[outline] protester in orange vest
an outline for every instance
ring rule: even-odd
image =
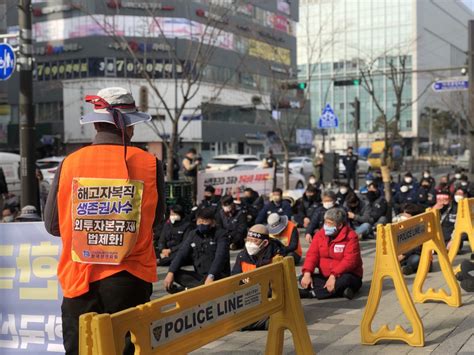
[[[149,301],[152,293],[152,283],[157,281],[156,258],[153,243],[153,225],[162,221],[164,214],[164,180],[161,162],[152,155],[140,149],[129,145],[134,131],[134,125],[151,119],[150,115],[137,111],[133,97],[125,88],[111,87],[99,91],[96,96],[86,96],[86,101],[94,104],[94,112],[81,117],[81,124],[93,123],[97,133],[92,144],[76,151],[65,158],[57,171],[45,209],[45,227],[50,234],[61,237],[63,246],[58,268],[58,277],[63,291],[62,314],[63,342],[67,354],[78,354],[79,326],[79,316],[86,312],[114,313]],[[134,353],[133,345],[128,338],[124,353]]]
[[[292,256],[296,265],[300,262],[302,254],[301,245],[299,239],[299,234],[296,223],[289,221],[288,216],[282,216],[276,213],[271,213],[267,219],[267,225],[271,238],[277,239],[282,243],[284,247],[283,251],[285,256]]]
[[[271,239],[269,236],[268,230],[264,225],[258,224],[251,227],[247,233],[245,247],[237,256],[236,261],[232,270],[232,275],[241,273],[251,271],[257,268],[271,263],[273,258],[278,255],[284,255],[284,246],[276,239]]]

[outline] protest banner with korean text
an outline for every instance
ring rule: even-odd
[[[265,169],[256,169],[236,171],[219,171],[201,172],[198,174],[197,191],[197,197],[198,201],[203,200],[204,191],[205,187],[211,185],[216,189],[216,194],[222,196],[227,195],[231,195],[237,198],[244,192],[245,188],[251,188],[260,194],[267,194],[271,192],[273,187],[273,169]]]
[[[47,233],[42,222],[32,223],[8,223],[0,224],[0,349],[0,353],[5,355],[16,354],[41,354],[64,353],[62,333],[61,306],[62,294],[57,277],[57,269],[61,248],[61,239],[54,237]]]

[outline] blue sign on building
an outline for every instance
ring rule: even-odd
[[[463,91],[468,90],[469,84],[468,79],[465,77],[453,77],[455,78],[451,78],[440,80],[435,81],[432,85],[432,87],[433,91],[438,92],[461,91]]]
[[[339,122],[338,118],[331,107],[330,104],[327,104],[323,111],[321,116],[320,116],[318,124],[318,128],[323,129],[337,128],[339,126]]]
[[[15,54],[12,47],[6,43],[0,43],[0,80],[8,80],[13,73],[15,69]]]

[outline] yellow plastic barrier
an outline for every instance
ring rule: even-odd
[[[121,354],[125,344],[125,336],[130,331],[136,354],[185,354],[257,321],[270,316],[269,327],[266,346],[266,354],[282,354],[285,329],[289,329],[292,333],[296,354],[314,354],[298,293],[293,258],[287,257],[269,265],[244,274],[237,275],[181,293],[164,297],[136,307],[113,314],[102,314],[90,313],[80,316],[80,340],[79,350],[81,355],[100,354]],[[271,289],[271,298],[267,297]]]
[[[464,233],[468,235],[468,239],[471,247],[471,251],[474,252],[474,225],[473,221],[474,217],[474,198],[470,198],[466,199],[462,199],[458,204],[458,208],[453,236],[448,254],[450,262],[454,266],[454,260],[459,250],[461,243],[462,236]],[[457,274],[460,270],[460,265],[454,268],[454,273]]]
[[[424,302],[430,300],[442,301],[453,307],[461,307],[461,298],[460,289],[453,272],[442,237],[439,215],[439,211],[432,210],[402,222],[383,226],[379,225],[377,229],[376,252],[374,270],[371,286],[365,311],[361,324],[361,336],[362,344],[373,345],[382,340],[398,340],[403,341],[412,346],[424,346],[424,330],[422,322],[413,302]],[[390,330],[386,324],[373,333],[372,325],[381,297],[384,278],[389,278],[393,280],[398,300],[412,327],[412,332],[408,333],[402,326],[396,324],[395,329]],[[411,297],[402,274],[398,256],[411,250],[423,244],[420,261],[413,286],[413,300]],[[422,288],[429,270],[432,251],[437,253],[441,269],[450,291],[450,296],[443,289],[436,291],[430,289],[423,293]]]

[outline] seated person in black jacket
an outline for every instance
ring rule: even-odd
[[[349,184],[343,182],[339,184],[339,188],[337,193],[336,194],[336,204],[341,207],[345,205],[346,199],[354,193],[353,189],[349,186]]]
[[[315,210],[321,206],[321,193],[319,189],[313,185],[308,185],[308,186],[304,194],[301,198],[297,200],[297,213],[294,217],[295,221],[298,223],[298,227],[302,227],[306,228],[310,223],[310,219]]]
[[[200,204],[199,204],[192,209],[191,220],[193,222],[195,222],[197,214],[198,214],[200,210],[207,208],[209,208],[213,210],[214,214],[216,214],[220,206],[220,196],[219,196],[215,194],[215,189],[213,186],[209,185],[205,187],[204,193],[204,197]]]
[[[246,216],[247,223],[248,227],[254,225],[259,212],[263,207],[263,199],[258,193],[251,188],[245,188],[243,198],[242,196],[240,200],[240,206],[244,215]]]
[[[161,233],[155,249],[157,257],[157,264],[160,266],[169,266],[176,254],[181,244],[186,238],[188,234],[193,227],[191,223],[185,220],[184,210],[181,205],[175,205],[170,208],[170,215],[168,220],[164,225],[161,231]]]
[[[280,215],[286,215],[290,220],[292,216],[292,212],[290,202],[282,200],[283,192],[279,187],[273,190],[270,196],[270,201],[266,203],[259,213],[255,222],[257,224],[264,224],[271,213],[277,213]]]
[[[245,246],[245,249],[238,254],[232,270],[232,275],[249,272],[258,268],[272,263],[273,258],[278,255],[282,255],[282,244],[277,240],[269,237],[269,233],[267,229],[264,225],[258,224],[250,228],[247,234]],[[256,322],[242,329],[243,330],[268,330],[269,318],[267,318]]]
[[[224,196],[221,201],[221,206],[216,215],[216,224],[219,229],[224,229],[230,241],[230,250],[235,250],[243,248],[245,236],[247,231],[247,223],[245,215],[240,208],[237,207],[232,196]]]
[[[229,276],[230,272],[230,260],[228,238],[225,231],[221,230],[216,227],[214,210],[207,208],[199,211],[197,217],[197,225],[195,230],[191,231],[189,235],[181,245],[177,254],[170,265],[168,273],[164,281],[165,288],[168,292],[173,293],[204,284],[208,284],[212,282]],[[181,268],[189,257],[194,267],[194,271],[182,270]],[[180,285],[182,287],[177,287],[174,282]]]
[[[324,216],[327,211],[332,208],[336,206],[336,195],[333,191],[327,190],[329,191],[324,192],[322,199],[322,206],[315,210],[310,218],[310,222],[306,230],[305,238],[308,243],[311,243],[313,236],[315,232],[322,228],[324,223]]]

